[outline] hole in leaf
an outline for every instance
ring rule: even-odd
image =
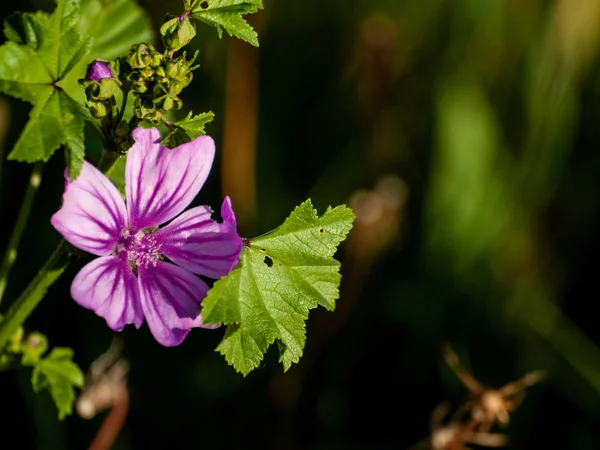
[[[203,1],[200,5],[200,6],[202,9],[206,9],[210,6],[209,5],[207,1]]]
[[[324,232],[324,229],[322,228],[320,228],[319,232],[322,233]]]
[[[265,256],[264,262],[268,267],[272,267],[273,265],[273,260],[269,256]]]

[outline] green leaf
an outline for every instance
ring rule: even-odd
[[[199,114],[192,117],[192,112],[190,111],[186,118],[172,124],[172,131],[162,140],[161,144],[171,148],[194,139],[199,136],[202,136],[206,134],[204,128],[206,124],[211,122],[214,118],[214,113],[211,111]]]
[[[61,89],[61,81],[89,51],[91,44],[91,38],[84,39],[79,35],[78,24],[80,20],[78,0],[58,0],[57,9],[50,15],[43,13],[26,13],[13,15],[4,24],[5,35],[11,40],[0,47],[0,91],[34,104],[29,121],[8,157],[10,159],[29,162],[46,161],[62,143],[67,146],[69,158],[67,162],[72,178],[78,174],[84,155],[83,131],[84,121],[91,118],[88,111],[76,102]]]
[[[4,21],[4,34],[8,40],[20,44],[27,44],[34,50],[38,48],[43,38],[44,30],[49,28],[52,20],[52,16],[46,12],[40,11],[32,13],[13,13]]]
[[[222,37],[222,29],[228,32],[230,36],[235,36],[257,47],[259,46],[257,34],[252,27],[246,22],[242,16],[250,13],[254,13],[263,7],[262,0],[197,0],[193,2],[191,11],[192,17],[216,28],[220,37]]]
[[[355,214],[344,205],[329,209],[319,217],[308,200],[295,209],[281,226],[272,232],[252,240],[241,254],[240,265],[227,276],[216,282],[203,302],[202,316],[204,323],[229,325],[222,341],[217,349],[235,369],[245,375],[258,366],[269,346],[277,339],[280,351],[280,360],[286,370],[301,357],[305,342],[305,322],[308,317],[308,311],[320,305],[329,310],[334,309],[341,277],[339,272],[340,264],[333,256],[338,246],[345,238],[352,226]]]
[[[79,0],[58,0],[56,8],[49,20],[45,16],[28,14],[26,18],[31,20],[37,40],[36,53],[44,63],[47,71],[53,80],[59,81],[73,64],[76,57],[80,58],[85,49],[89,50],[90,42],[82,39],[76,26],[79,20]]]
[[[152,25],[150,19],[144,9],[139,6],[135,0],[81,0],[81,19],[79,23],[80,32],[85,36],[93,36],[94,44],[90,55],[94,58],[101,58],[109,60],[122,56],[128,53],[131,46],[136,43],[147,42],[153,39]]]
[[[214,114],[212,111],[201,113],[197,115],[192,117],[192,112],[190,111],[187,117],[180,121],[173,123],[176,128],[184,131],[191,140],[195,139],[196,137],[201,136],[206,134],[204,129],[205,125],[211,122],[214,118]]]
[[[35,50],[28,46],[16,44],[13,42],[8,42],[0,47],[0,91],[11,95],[25,101],[35,104],[41,99],[47,97],[52,90],[52,77],[47,71],[43,61],[40,59]]]
[[[75,387],[81,388],[84,383],[84,376],[81,370],[72,360],[73,352],[70,348],[58,347],[51,350],[49,355],[39,361],[34,367],[32,375],[32,385],[35,392],[39,392],[44,389],[49,389],[51,395],[59,411],[59,419],[63,419],[68,415],[72,413],[72,408],[75,398]]]
[[[125,175],[126,161],[126,157],[120,156],[116,161],[113,167],[108,174],[108,177],[118,189],[122,197],[125,199]]]
[[[62,91],[49,89],[45,100],[40,99],[30,114],[30,118],[8,158],[27,162],[46,161],[61,144],[65,144],[70,151],[69,166],[71,177],[77,177],[85,151],[83,131],[84,120],[90,118],[88,111]]]

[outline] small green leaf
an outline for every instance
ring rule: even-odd
[[[192,117],[192,113],[191,110],[186,118],[173,124],[177,128],[183,130],[191,140],[195,139],[196,137],[201,136],[206,134],[204,129],[205,125],[211,122],[214,118],[214,113],[211,111],[203,113],[198,114]]]
[[[202,315],[204,323],[229,325],[222,341],[217,349],[235,369],[245,375],[258,366],[269,346],[277,339],[280,350],[280,360],[286,370],[301,357],[305,342],[305,322],[308,317],[308,311],[320,305],[330,310],[334,309],[341,277],[339,272],[340,264],[333,256],[338,246],[345,238],[352,226],[355,214],[344,205],[326,211],[320,218],[308,200],[295,209],[282,225],[272,232],[255,239],[242,252],[239,266],[227,276],[216,282],[203,302]]]
[[[263,8],[262,0],[195,0],[192,4],[191,9],[192,17],[216,28],[220,37],[222,37],[222,29],[228,32],[230,36],[235,36],[257,47],[259,46],[257,34],[254,29],[246,22],[242,16],[246,14],[254,13]]]
[[[204,129],[205,125],[213,120],[215,114],[211,111],[202,113],[192,117],[192,112],[190,111],[186,118],[172,124],[172,131],[162,140],[161,144],[171,148],[194,139],[199,136],[202,136],[206,134]]]
[[[35,392],[39,392],[44,389],[48,389],[59,411],[59,419],[63,419],[68,415],[72,413],[72,408],[75,398],[75,387],[81,388],[84,383],[84,376],[81,370],[72,360],[73,352],[70,348],[57,347],[52,349],[49,355],[39,361],[34,367],[32,375],[32,385]]]

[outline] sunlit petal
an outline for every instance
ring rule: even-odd
[[[184,210],[199,192],[207,177],[213,162],[215,150],[213,139],[205,135],[172,149],[160,146],[160,134],[156,128],[146,129],[140,127],[132,132],[135,143],[128,153],[126,167],[126,195],[128,204],[129,222],[133,231],[162,224],[172,219]]]
[[[202,327],[200,312],[200,303],[208,291],[208,285],[190,272],[170,263],[159,261],[156,266],[138,268],[138,282],[144,315],[152,334],[159,343],[165,346],[175,346],[181,343],[191,328]]]
[[[98,256],[106,256],[112,253],[115,247],[121,231],[126,225],[126,210],[125,205],[116,187],[101,172],[88,162],[84,162],[80,175],[74,181],[70,182],[67,174],[67,180],[61,208],[51,217],[51,223],[63,236],[70,243],[80,249]]]
[[[143,322],[143,314],[140,302],[138,285],[136,277],[129,266],[125,254],[121,253],[122,257],[110,256],[97,258],[82,268],[73,281],[71,287],[71,294],[74,300],[82,306],[91,310],[105,319],[110,328],[116,331],[120,330],[127,324],[133,324],[139,328]]]
[[[178,265],[192,272],[212,278],[218,279],[227,274],[237,262],[242,246],[242,242],[236,231],[236,222],[228,196],[223,203],[221,214],[224,219],[222,224],[211,219],[212,212],[208,206],[202,206],[191,209],[182,214],[168,225],[153,234],[161,241],[161,252]]]

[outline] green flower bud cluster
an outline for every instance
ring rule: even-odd
[[[134,115],[139,120],[147,120],[155,124],[159,124],[165,112],[182,107],[182,102],[178,95],[192,80],[192,71],[197,67],[192,67],[194,57],[191,61],[187,61],[185,52],[180,56],[174,58],[169,50],[163,54],[155,50],[151,44],[139,44],[133,46],[125,61],[129,67],[127,79],[131,85],[131,91],[134,96]]]
[[[183,89],[191,83],[193,77],[192,72],[197,66],[193,66],[198,51],[189,61],[186,57],[186,51],[174,55],[192,40],[196,34],[195,26],[191,20],[191,5],[196,4],[198,0],[184,0],[184,4],[188,6],[180,16],[168,15],[160,30],[165,48],[164,52],[157,51],[151,44],[145,43],[133,45],[128,55],[111,62],[100,60],[93,61],[89,66],[85,79],[79,80],[80,85],[84,88],[87,100],[86,104],[93,117],[101,121],[96,129],[104,140],[103,144],[106,150],[119,153],[126,153],[133,143],[130,134],[132,129],[136,128],[141,121],[148,121],[155,125],[162,123],[170,125],[165,116],[169,111],[182,109],[182,101],[179,96]],[[130,93],[133,98],[133,115],[128,121],[123,118]],[[116,106],[117,97],[121,103],[120,107]]]

